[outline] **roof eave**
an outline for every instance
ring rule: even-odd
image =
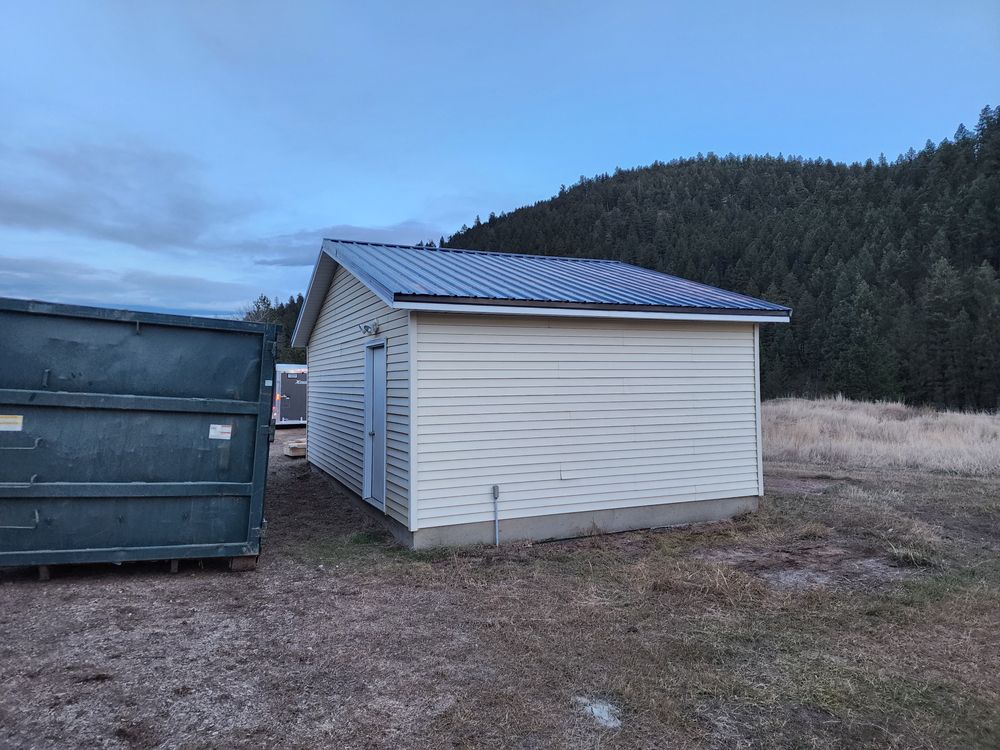
[[[313,269],[309,284],[290,341],[291,346],[297,348],[306,347],[322,306],[338,263],[322,248]]]
[[[337,241],[325,239],[314,267],[300,313],[291,338],[291,346],[297,348],[306,347],[328,291],[337,267],[342,266],[391,308],[396,307],[391,292],[383,286],[361,267],[344,254],[337,251]]]
[[[632,319],[703,321],[756,323],[789,323],[791,316],[791,310],[747,310],[696,308],[673,308],[662,306],[595,305],[563,304],[540,302],[493,300],[481,300],[470,302],[431,300],[410,295],[397,295],[392,306],[397,309],[434,312],[452,312],[472,314],[490,314]]]
[[[363,266],[356,262],[348,253],[340,252],[339,247],[339,241],[324,239],[322,248],[325,252],[366,286],[389,307],[395,307],[393,292],[381,283]]]

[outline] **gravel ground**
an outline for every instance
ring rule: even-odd
[[[405,632],[411,613],[425,605],[426,595],[402,586],[362,586],[295,558],[291,553],[315,540],[373,527],[335,482],[280,452],[282,442],[301,436],[304,430],[282,430],[272,449],[268,491],[268,538],[256,572],[232,573],[220,562],[182,562],[179,575],[170,575],[166,563],[53,568],[52,581],[38,583],[33,570],[5,571],[0,582],[0,746],[19,747],[301,746],[358,745],[387,746],[406,734],[436,699],[433,690],[417,701],[400,700],[400,691],[412,678],[414,663],[443,658],[414,647],[395,651],[386,640]],[[381,737],[372,738],[366,717],[377,715]]]
[[[413,747],[996,747],[1000,660],[996,560],[1000,512],[996,482],[950,478],[834,479],[800,468],[770,471],[779,494],[766,498],[760,514],[736,522],[679,530],[642,532],[543,545],[414,554],[395,545],[333,480],[279,450],[302,430],[286,430],[272,449],[267,501],[268,538],[256,572],[232,573],[221,563],[187,563],[173,576],[165,563],[55,568],[50,582],[38,582],[30,569],[0,572],[0,748]],[[920,547],[919,563],[901,570],[902,551]],[[621,723],[598,721],[594,705]],[[857,560],[865,561],[865,576],[851,576]]]

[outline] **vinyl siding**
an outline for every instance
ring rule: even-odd
[[[500,517],[509,518],[761,494],[755,325],[751,324],[606,320],[413,313],[415,429],[414,437],[416,517],[415,528],[493,520],[492,484],[500,485]]]
[[[333,476],[360,495],[363,489],[364,422],[364,344],[371,338],[385,339],[387,367],[386,488],[386,514],[408,526],[409,470],[409,357],[408,312],[391,309],[344,268],[337,268],[310,338],[307,353],[309,372],[307,432],[308,436],[307,460]],[[379,331],[374,338],[360,333],[359,324],[379,320]]]

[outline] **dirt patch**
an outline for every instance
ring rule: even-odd
[[[913,576],[915,571],[894,566],[888,559],[871,556],[849,548],[826,543],[803,543],[797,545],[774,548],[762,547],[730,546],[697,551],[693,555],[701,559],[730,566],[763,579],[779,588],[797,589],[852,588],[878,586],[900,581]]]
[[[766,488],[769,493],[792,495],[821,495],[835,485],[830,478],[794,476],[796,475],[776,475],[767,477]]]
[[[708,737],[707,746],[713,750],[729,750],[733,748],[791,748],[800,747],[795,741],[805,726],[812,737],[811,748],[842,748],[881,747],[878,729],[866,726],[854,726],[834,715],[810,706],[787,704],[762,706],[713,701],[697,707],[697,718],[706,726]],[[766,744],[758,741],[763,735],[771,740]]]

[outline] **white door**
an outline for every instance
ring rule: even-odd
[[[385,511],[386,395],[386,351],[384,341],[367,343],[365,362],[365,406],[364,499],[381,510]]]

